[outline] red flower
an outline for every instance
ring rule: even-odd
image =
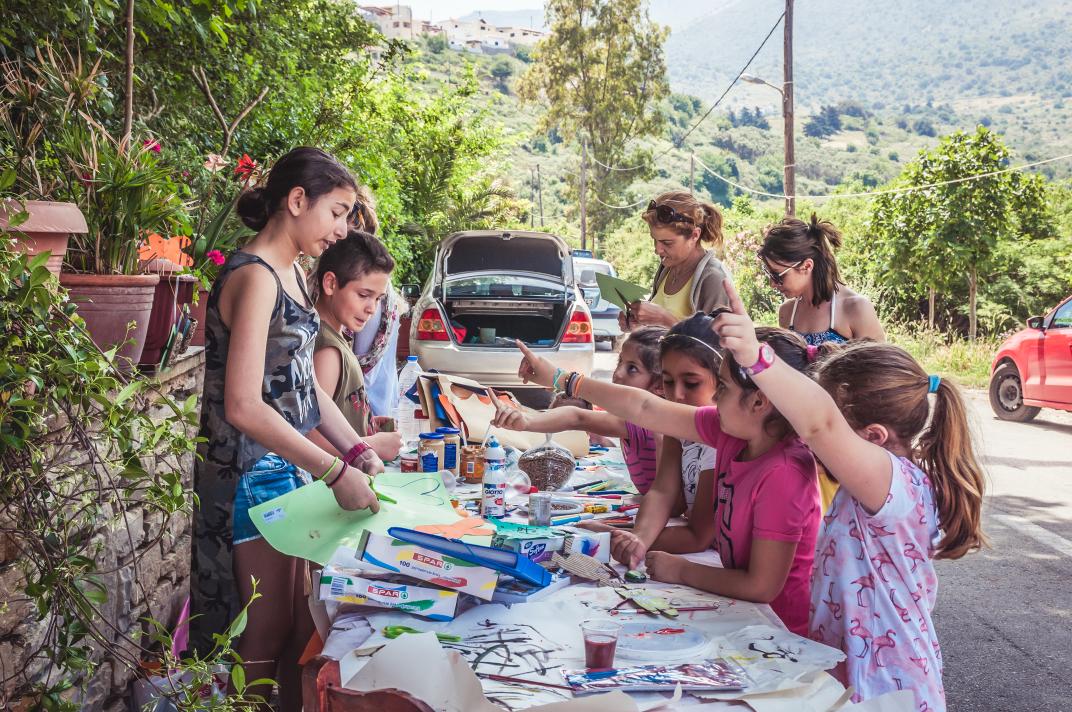
[[[142,146],[158,154],[162,152],[162,147],[160,143],[153,139],[145,139]]]
[[[243,154],[241,158],[240,158],[234,171],[235,175],[240,177],[244,180],[249,180],[253,173],[257,167],[257,163],[246,154]]]
[[[226,259],[222,252],[218,250],[212,250],[207,252],[205,256],[211,261],[218,266],[225,264]]]

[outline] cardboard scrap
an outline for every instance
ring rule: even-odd
[[[362,691],[390,688],[400,689],[421,700],[439,712],[502,712],[502,708],[488,700],[485,696],[479,679],[458,653],[445,651],[432,632],[402,636],[390,642],[371,657],[367,664],[351,678],[342,682],[345,688]],[[639,712],[639,708],[629,696],[621,692],[613,692],[608,694],[532,707],[530,712]],[[413,670],[421,670],[421,675],[414,675]]]

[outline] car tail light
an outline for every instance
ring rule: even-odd
[[[564,336],[562,340],[563,343],[593,343],[593,330],[591,321],[588,315],[582,310],[574,310],[571,316]]]
[[[424,341],[449,341],[450,339],[446,330],[442,314],[438,308],[432,307],[424,310],[419,319],[417,329],[417,339]]]

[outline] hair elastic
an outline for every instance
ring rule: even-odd
[[[938,392],[939,386],[942,378],[938,375],[929,375],[929,386],[928,393],[933,394]]]
[[[813,344],[808,344],[806,348],[807,352],[807,360],[809,363],[814,362],[818,358],[820,350],[818,346]]]

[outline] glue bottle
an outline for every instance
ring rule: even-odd
[[[484,517],[501,518],[506,516],[505,501],[505,492],[507,483],[506,472],[506,453],[493,435],[488,442],[485,454],[485,470],[482,486],[482,502],[481,513]]]

